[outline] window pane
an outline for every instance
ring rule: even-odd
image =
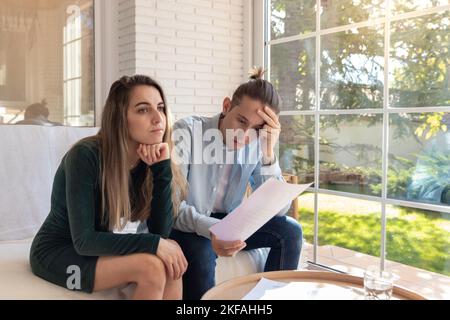
[[[450,10],[436,14],[392,22],[391,29],[390,72],[389,76],[390,88],[390,106],[395,107],[409,107],[446,106],[450,105],[450,71],[449,67],[450,61]]]
[[[401,276],[403,281],[407,281],[402,285],[408,285],[408,283],[418,283],[425,287],[429,287],[442,293],[442,288],[438,288],[438,284],[444,284],[444,278],[436,277],[436,274],[432,274],[422,271],[427,270],[441,275],[450,276],[450,214],[425,210],[395,206],[387,206],[387,235],[386,239],[387,253],[387,259],[397,263],[390,262],[386,265]],[[448,284],[450,278],[446,277],[447,287],[447,295],[448,293]]]
[[[321,116],[320,131],[320,177],[319,188],[361,194],[381,196],[382,143],[382,115],[370,115],[339,115]]]
[[[355,23],[383,17],[386,11],[386,1],[382,0],[322,0],[321,3],[322,7],[321,24],[321,29],[323,29]]]
[[[82,76],[81,85],[81,96],[80,100],[81,104],[80,125],[89,126],[95,125],[95,117],[94,113],[95,99],[95,67],[94,63],[95,59],[94,40],[94,35],[92,34],[85,37],[81,39],[81,78]],[[90,79],[87,81],[83,79]]]
[[[389,163],[388,182],[388,196],[395,199],[450,205],[450,133],[447,129],[450,125],[450,113],[425,113],[421,114],[406,114],[390,115]]]
[[[350,109],[373,108],[382,108],[383,104],[384,64],[384,43],[383,26],[378,27],[354,29],[332,34],[326,35],[322,37],[321,72],[321,109]]]
[[[270,46],[271,54],[270,79],[280,95],[282,99],[282,110],[309,110],[315,108],[315,39],[307,39],[305,40],[274,45]]]
[[[381,244],[381,205],[377,202],[362,200],[330,195],[318,194],[318,201],[319,214],[318,218],[319,224],[318,242],[319,240],[318,263],[332,267],[345,272],[357,273],[361,272],[370,265],[378,264],[379,260]],[[300,221],[310,221],[304,216],[303,211],[300,215]],[[299,204],[303,207],[303,202]]]
[[[270,0],[270,6],[271,10],[270,14],[271,28],[271,39],[276,39],[315,31],[316,21],[316,13],[315,8],[316,4],[316,0]]]
[[[446,5],[450,4],[450,0],[393,0],[392,8],[391,10],[393,15],[404,13],[417,10],[433,7],[438,6]]]
[[[75,2],[67,0],[44,0],[38,1],[25,0],[21,1],[0,1],[0,123],[12,124],[59,125],[94,126],[94,55],[93,0],[80,0]]]
[[[280,116],[280,122],[282,127],[282,131],[280,136],[279,151],[279,160],[282,172],[296,175],[299,179],[299,183],[309,183],[314,181],[314,116]]]

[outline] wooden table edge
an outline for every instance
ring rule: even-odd
[[[364,280],[362,277],[351,275],[331,272],[317,271],[275,271],[252,274],[231,279],[221,283],[211,289],[203,295],[202,300],[208,300],[215,299],[218,293],[232,289],[237,286],[254,282],[258,282],[262,277],[276,281],[280,280],[296,278],[297,279],[307,279],[311,281],[317,280],[320,281],[331,281],[352,284],[361,288],[364,288]],[[400,298],[414,300],[427,300],[424,296],[398,285],[394,285],[393,294],[394,295]]]

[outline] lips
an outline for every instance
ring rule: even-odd
[[[152,133],[156,133],[163,134],[164,132],[164,130],[162,129],[156,129],[151,131]]]

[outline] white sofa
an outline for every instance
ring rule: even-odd
[[[70,291],[45,281],[33,275],[28,262],[29,251],[32,239],[46,217],[50,208],[50,199],[53,177],[63,155],[75,142],[86,136],[94,135],[99,128],[46,127],[42,126],[6,125],[0,127],[0,285],[0,299],[121,299],[129,297],[132,290],[132,286],[90,294]],[[268,251],[267,249],[259,249],[246,252],[241,252],[233,258],[219,258],[217,262],[216,275],[216,282],[219,283],[234,277],[262,271]],[[127,231],[135,232],[132,226]]]

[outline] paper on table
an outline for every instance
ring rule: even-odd
[[[247,239],[287,205],[296,197],[297,197],[313,184],[291,184],[271,178],[258,188],[234,210],[219,222],[209,229],[218,239],[228,241],[240,240],[244,241]]]
[[[261,279],[257,284],[242,300],[361,300],[364,296],[364,292],[359,292],[350,287],[345,287],[333,284],[314,282],[281,282],[270,280],[262,277]]]

